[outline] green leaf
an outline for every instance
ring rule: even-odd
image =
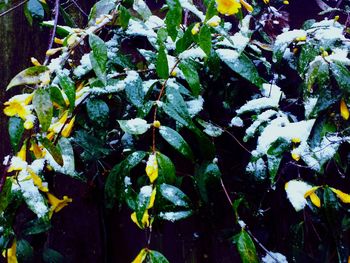
[[[29,242],[23,239],[21,239],[17,241],[16,251],[16,255],[19,262],[30,262],[33,256],[34,251],[33,250],[32,246],[29,243]]]
[[[49,127],[50,126],[53,115],[53,106],[49,92],[47,89],[40,88],[35,91],[32,102],[32,104],[36,113],[38,118],[41,125],[41,129],[45,132]]]
[[[44,14],[44,9],[41,3],[37,0],[29,0],[26,5],[26,7],[33,18],[40,19],[40,20],[44,18],[45,12]]]
[[[198,96],[200,92],[200,81],[199,77],[195,64],[192,60],[187,60],[189,59],[182,61],[179,65],[179,67],[183,73],[185,77],[185,78],[189,85],[191,89],[194,96]]]
[[[129,9],[127,9],[121,5],[119,7],[119,13],[120,11],[118,19],[119,23],[124,30],[127,29],[131,16],[128,10]]]
[[[58,144],[63,160],[63,166],[66,174],[74,178],[79,179],[84,181],[85,179],[77,174],[75,170],[75,161],[73,148],[69,139],[64,137],[61,137],[58,142]]]
[[[307,71],[309,65],[315,58],[319,53],[319,50],[315,48],[315,46],[311,43],[305,43],[301,48],[301,50],[298,62],[298,70],[301,76],[303,76]]]
[[[13,87],[23,85],[30,85],[39,84],[42,80],[44,78],[45,74],[48,74],[48,67],[44,66],[35,66],[26,69],[17,74],[10,82],[6,88],[7,91]]]
[[[272,155],[276,156],[281,155],[288,149],[290,148],[290,142],[285,139],[281,137],[280,137],[272,143],[269,148],[267,152],[268,155]]]
[[[32,25],[33,21],[33,17],[35,19],[41,20],[44,18],[45,12],[43,7],[41,3],[37,0],[29,0],[26,4],[24,12],[27,19],[30,24]]]
[[[164,46],[161,46],[158,52],[156,66],[156,71],[160,79],[166,79],[169,75],[169,69],[167,57],[166,50]]]
[[[210,56],[211,52],[212,44],[211,32],[209,26],[205,25],[203,25],[200,30],[199,35],[199,45],[204,52],[205,52],[207,56]]]
[[[24,123],[22,119],[18,117],[11,117],[8,122],[8,131],[11,145],[15,153],[16,152],[17,152],[19,148],[18,147],[22,137],[24,131],[24,127],[23,125]]]
[[[189,199],[186,194],[185,194],[178,188],[174,186],[167,184],[164,183],[160,185],[160,192],[163,197],[170,202],[175,206],[179,207],[183,207],[188,208],[189,206]]]
[[[334,77],[336,80],[338,84],[341,89],[349,94],[350,92],[350,72],[345,66],[338,62],[335,62],[330,64],[330,68],[332,72]]]
[[[57,103],[60,106],[64,108],[66,107],[66,103],[64,99],[62,94],[61,89],[56,86],[51,86],[50,89],[50,96],[51,100],[53,103]]]
[[[118,120],[118,122],[120,126],[123,131],[129,134],[138,135],[144,134],[150,128],[150,124],[146,124],[148,123],[144,120],[139,118],[134,118],[136,119],[126,120]]]
[[[145,94],[143,90],[142,80],[139,75],[135,76],[136,77],[132,76],[130,81],[127,77],[125,80],[126,82],[125,85],[125,91],[128,99],[135,107],[139,108],[143,107]]]
[[[169,262],[165,257],[164,255],[157,251],[151,250],[149,250],[149,254],[148,254],[150,261],[150,263],[169,263]]]
[[[56,32],[58,36],[63,37],[67,37],[69,35],[74,33],[74,31],[71,27],[67,26],[65,26],[57,25]],[[52,20],[48,21],[43,21],[41,24],[42,26],[52,28],[54,27],[54,21]]]
[[[141,16],[143,20],[147,21],[152,14],[152,13],[148,6],[147,5],[144,0],[136,0],[138,1],[133,1],[133,9]]]
[[[116,1],[114,0],[100,0],[93,6],[88,17],[88,25],[90,26],[95,25],[97,19],[103,15],[106,15],[110,13],[116,6]]]
[[[42,144],[49,152],[52,156],[53,158],[57,163],[58,164],[62,166],[63,164],[63,160],[62,155],[60,151],[50,140],[45,137],[43,138],[41,138],[40,141]]]
[[[43,217],[39,218],[32,220],[25,224],[25,228],[22,232],[22,234],[27,236],[30,235],[34,235],[46,232],[51,228],[50,220],[46,217]]]
[[[213,124],[200,119],[197,119],[198,123],[204,128],[203,132],[212,137],[218,137],[222,135],[223,131],[221,128]]]
[[[255,246],[252,239],[251,238],[247,232],[246,232],[243,228],[238,236],[237,243],[237,248],[241,257],[242,262],[245,263],[258,263],[259,261],[257,255]]]
[[[90,119],[101,126],[103,126],[108,123],[109,115],[109,108],[107,104],[107,103],[100,99],[89,99],[86,104],[87,112]]]
[[[46,248],[43,252],[43,261],[46,263],[62,263],[66,262],[66,260],[63,255],[62,255],[58,252],[55,250],[48,248]]]
[[[167,0],[166,2],[169,8],[168,13],[167,11],[165,22],[169,36],[175,41],[178,34],[178,27],[182,21],[182,9],[179,0]]]
[[[5,181],[2,191],[0,193],[0,213],[2,213],[7,207],[10,202],[11,196],[11,192],[12,182],[10,178],[7,178]]]
[[[193,160],[193,155],[192,151],[187,143],[180,134],[176,131],[170,128],[165,126],[160,126],[159,131],[160,135],[173,147],[188,159]]]
[[[194,25],[195,24],[191,24],[186,30],[181,38],[176,41],[176,51],[178,55],[187,49],[188,49],[193,42],[193,39],[191,31]]]
[[[331,87],[324,88],[319,92],[319,96],[318,98],[315,106],[310,114],[310,117],[316,117],[321,112],[326,110],[333,105],[339,101],[342,95],[338,89],[336,90]]]
[[[104,41],[99,37],[93,34],[89,34],[89,44],[92,50],[92,52],[90,55],[90,59],[92,67],[96,75],[101,82],[105,85],[107,84],[106,75],[107,57],[107,47]]]
[[[70,110],[72,113],[75,107],[75,98],[76,100],[75,86],[74,82],[70,79],[70,77],[64,74],[58,74],[59,84],[63,90],[67,97],[69,102]]]
[[[149,204],[152,190],[152,186],[150,186],[146,185],[148,186],[143,186],[140,190],[140,191],[137,197],[136,208],[136,214],[137,220],[140,224],[142,222],[142,218]]]
[[[174,184],[176,180],[175,167],[173,163],[170,158],[159,152],[157,152],[157,161],[159,169],[158,181],[161,182],[169,183]]]
[[[124,194],[124,189],[125,187],[124,182],[124,178],[130,174],[130,170],[140,163],[146,156],[146,152],[138,151],[131,154],[124,160],[120,163],[114,166],[110,172],[107,178],[105,186],[105,204],[106,208],[111,209],[113,208],[115,203],[118,202],[119,206],[121,205]]]
[[[76,144],[84,149],[84,151],[82,155],[83,159],[88,160],[86,161],[92,160],[96,160],[102,158],[103,158],[111,153],[111,149],[104,146],[105,145],[104,141],[89,134],[85,131],[81,130],[74,132],[74,141]]]
[[[206,14],[205,21],[207,21],[214,16],[218,14],[218,12],[216,6],[216,1],[214,0],[206,0],[210,3],[207,4],[207,10]]]
[[[270,177],[270,180],[273,185],[275,182],[275,178],[279,169],[281,161],[282,161],[283,156],[281,155],[267,155],[267,164]]]
[[[265,81],[260,77],[256,67],[255,66],[248,56],[244,54],[243,53],[239,55],[237,51],[225,49],[223,50],[217,50],[217,52],[221,60],[235,72],[242,77],[249,81],[253,84],[260,88],[262,87],[262,85]]]

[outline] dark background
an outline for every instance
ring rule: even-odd
[[[101,193],[98,186],[85,184],[63,177],[57,177],[55,191],[73,197],[73,203],[53,216],[52,222],[53,226],[46,237],[35,237],[31,240],[36,252],[35,262],[40,262],[40,249],[44,245],[56,250],[66,256],[66,262],[130,262],[145,244],[145,234],[130,221],[130,210],[115,211],[109,214],[104,211]],[[234,225],[232,212],[222,192],[217,192],[215,198],[221,205],[220,209],[215,216],[217,224],[208,224],[206,216],[196,216],[175,224],[164,223],[155,228],[150,248],[160,251],[172,262],[239,262],[239,257],[229,239],[234,233],[232,227]],[[5,94],[5,87],[12,77],[25,68],[31,66],[30,57],[36,57],[39,61],[43,61],[48,44],[49,32],[36,26],[31,27],[27,22],[21,7],[0,18],[0,92],[1,112],[3,108],[2,104],[11,94]],[[314,1],[296,0],[290,0],[290,5],[284,8],[290,13],[291,28],[301,27],[302,22],[309,18],[317,18],[319,9]],[[0,160],[11,151],[9,147],[6,123],[7,119],[1,113],[0,120]],[[95,1],[89,0],[76,0],[86,13]],[[78,11],[72,7],[70,11],[80,17],[80,21],[84,21],[84,17],[80,16]],[[226,150],[237,146],[234,142],[225,146]],[[225,172],[223,180],[228,182],[227,188],[231,187],[229,178],[225,178]],[[161,4],[153,1],[147,1],[150,6]],[[283,243],[279,246],[270,249],[284,249]],[[271,224],[280,224],[277,217]],[[227,156],[228,161],[235,156]]]

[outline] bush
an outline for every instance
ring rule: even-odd
[[[323,255],[326,261],[347,262],[349,254],[347,240],[350,219],[347,169],[349,150],[349,112],[348,108],[350,80],[348,51],[349,47],[348,29],[334,13],[346,14],[346,8],[327,9],[322,13],[330,17],[321,21],[307,20],[300,30],[290,30],[285,12],[279,10],[289,1],[265,1],[206,0],[201,5],[182,0],[168,0],[155,16],[142,0],[128,1],[100,0],[90,11],[88,26],[83,29],[57,25],[57,21],[43,21],[41,25],[53,28],[56,47],[46,50],[47,60],[42,64],[32,57],[33,66],[17,74],[8,85],[6,90],[21,87],[20,92],[5,103],[4,114],[10,117],[8,123],[10,139],[14,153],[4,158],[4,179],[1,183],[1,248],[10,263],[31,256],[33,249],[25,237],[49,231],[51,217],[75,200],[65,196],[60,199],[53,194],[53,174],[63,174],[78,180],[93,182],[98,178],[104,182],[104,203],[107,211],[128,207],[131,219],[148,237],[133,262],[168,262],[164,255],[151,249],[152,229],[164,221],[175,222],[195,215],[213,223],[229,216],[232,230],[229,240],[234,243],[243,262],[288,262],[315,262],[314,254]],[[21,209],[23,203],[37,218],[18,226],[17,217],[29,211]],[[57,251],[45,248],[42,258],[63,258]],[[26,11],[33,16],[35,10],[29,4]]]

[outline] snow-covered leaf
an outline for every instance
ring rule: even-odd
[[[139,118],[134,118],[136,119],[126,120],[118,120],[118,122],[122,130],[127,133],[135,135],[139,135],[144,133],[150,128],[150,124],[147,124],[147,121]]]

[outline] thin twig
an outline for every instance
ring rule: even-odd
[[[75,0],[71,0],[73,3],[84,16],[88,17],[88,15],[79,5]]]
[[[223,130],[232,137],[242,148],[250,154],[252,154],[251,151],[246,148],[236,137],[237,136],[235,136],[230,132],[226,129]]]
[[[50,38],[48,48],[48,50],[52,48],[54,40],[56,33],[59,12],[60,0],[56,0],[55,2],[54,11],[54,23],[53,28],[50,34]],[[45,58],[44,65],[46,65],[49,61],[49,57],[47,54]]]
[[[12,7],[0,14],[0,18],[1,17],[13,11],[24,4],[30,0],[25,0]]]

